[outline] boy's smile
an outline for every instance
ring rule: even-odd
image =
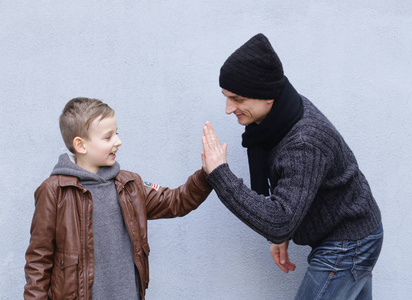
[[[112,117],[107,117],[103,119],[97,118],[91,123],[88,131],[89,137],[83,140],[84,153],[78,154],[77,157],[77,165],[93,173],[97,173],[100,166],[110,166],[114,165],[117,152],[122,143],[117,134],[117,122],[115,116]]]

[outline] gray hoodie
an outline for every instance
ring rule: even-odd
[[[114,183],[114,179],[120,170],[120,165],[116,162],[112,167],[100,167],[96,174],[89,172],[75,164],[73,157],[63,153],[50,175],[67,175],[77,177],[80,183],[83,187],[91,192],[93,204],[93,223],[94,255],[94,281],[92,289],[92,299],[122,299],[126,300],[135,299],[139,299],[138,273],[136,271],[133,260],[131,241],[124,222]]]

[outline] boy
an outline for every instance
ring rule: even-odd
[[[149,280],[148,260],[149,248],[147,236],[147,219],[169,218],[184,215],[197,208],[211,192],[211,188],[205,179],[206,175],[203,170],[199,170],[189,177],[185,184],[173,190],[144,182],[138,174],[121,170],[119,165],[115,160],[118,149],[122,144],[117,135],[117,125],[114,111],[100,100],[84,98],[74,98],[67,103],[60,117],[60,129],[66,146],[75,155],[62,154],[50,177],[44,181],[35,193],[35,210],[32,223],[30,244],[26,253],[26,264],[25,268],[26,280],[24,299],[144,299]]]

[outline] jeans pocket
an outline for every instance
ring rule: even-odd
[[[374,233],[362,239],[357,241],[356,253],[354,257],[354,262],[352,270],[352,273],[356,281],[357,280],[371,273],[375,265],[380,254],[383,242],[383,231],[380,226]]]

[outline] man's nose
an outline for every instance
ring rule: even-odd
[[[227,98],[226,103],[226,110],[225,110],[228,115],[232,113],[236,110],[236,106],[234,105],[233,100],[232,100],[229,98]]]

